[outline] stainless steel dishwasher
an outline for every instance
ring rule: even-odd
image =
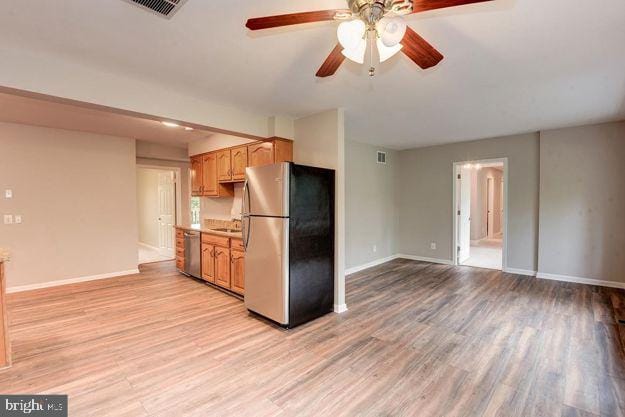
[[[185,231],[184,236],[185,252],[184,273],[192,277],[201,278],[201,243],[200,232],[189,231]]]

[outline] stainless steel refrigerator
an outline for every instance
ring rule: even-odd
[[[308,322],[333,310],[334,288],[334,194],[335,174],[334,170],[299,165],[291,163],[280,163],[266,166],[247,168],[243,197],[242,224],[245,251],[245,302],[247,309],[288,328]]]

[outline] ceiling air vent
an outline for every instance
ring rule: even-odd
[[[129,3],[134,4],[144,9],[149,10],[158,15],[167,18],[171,18],[181,7],[185,2],[187,0],[123,0]]]
[[[386,152],[378,151],[377,152],[377,163],[382,164],[386,164]]]

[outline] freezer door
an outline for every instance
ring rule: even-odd
[[[289,218],[257,217],[247,217],[247,248],[245,256],[245,302],[247,309],[272,320],[282,325],[288,325],[289,321],[289,255],[288,248]]]
[[[244,189],[242,216],[250,215],[261,216],[289,217],[289,163],[279,163],[270,165],[255,167],[248,167],[246,170],[246,183]]]

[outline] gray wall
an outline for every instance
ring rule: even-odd
[[[346,267],[350,268],[361,265],[396,254],[396,247],[395,242],[397,218],[395,210],[395,184],[397,180],[397,152],[382,148],[346,140]],[[376,159],[378,150],[387,152],[387,165],[377,164]],[[377,252],[373,251],[373,245],[377,246]]]
[[[625,281],[625,186],[625,122],[541,132],[540,236],[539,272],[544,273],[621,282]]]
[[[398,152],[399,165],[397,202],[399,221],[397,251],[403,254],[447,260],[452,260],[452,244],[453,222],[452,211],[453,163],[457,162],[508,157],[509,163],[508,267],[533,271],[537,269],[538,240],[539,146],[539,135],[536,133],[423,148]],[[436,242],[437,250],[430,250],[430,242]]]

